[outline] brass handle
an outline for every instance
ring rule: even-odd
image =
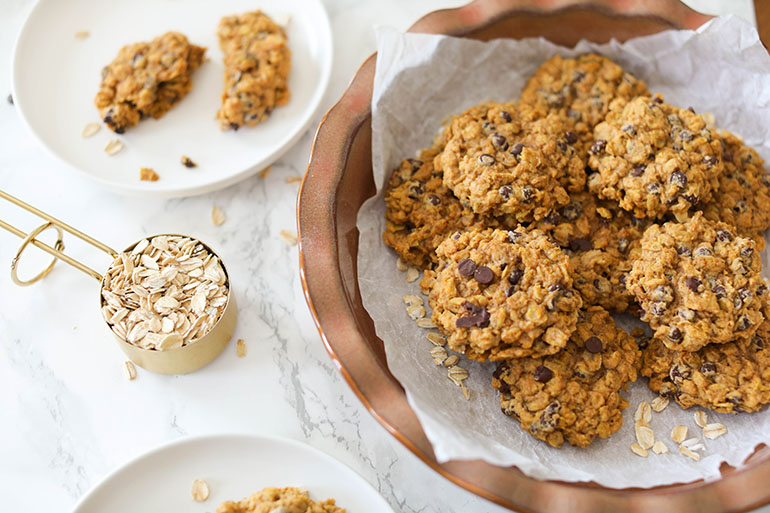
[[[51,271],[57,260],[61,260],[101,282],[102,275],[84,264],[64,254],[63,231],[67,232],[108,254],[113,258],[117,256],[117,252],[106,245],[96,240],[91,237],[1,190],[0,197],[44,219],[47,222],[33,230],[28,234],[0,219],[0,227],[23,239],[22,243],[12,261],[11,268],[11,277],[15,284],[23,286],[30,285],[46,276]],[[17,271],[18,263],[23,252],[31,244],[53,256],[54,260],[40,273],[32,279],[23,281],[18,278]],[[57,240],[53,248],[46,244],[36,239],[39,234],[51,227],[55,227],[58,233]]]

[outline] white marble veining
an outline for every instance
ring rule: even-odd
[[[228,266],[240,308],[236,337],[247,341],[248,356],[237,359],[233,343],[207,368],[186,376],[160,376],[139,370],[136,381],[126,381],[120,366],[125,359],[105,329],[98,310],[98,283],[61,263],[44,282],[25,289],[13,286],[6,268],[20,240],[3,231],[0,236],[0,510],[68,512],[77,499],[111,470],[155,446],[182,436],[226,432],[279,434],[307,442],[347,463],[376,487],[397,512],[453,513],[506,511],[449,483],[416,459],[371,417],[343,380],[325,352],[307,308],[299,282],[296,247],[289,247],[277,237],[281,229],[295,230],[296,185],[286,184],[285,177],[304,174],[314,127],[274,167],[267,179],[256,177],[217,193],[177,200],[127,198],[110,193],[68,171],[38,147],[4,99],[10,88],[10,55],[15,37],[32,0],[0,0],[0,187],[119,249],[150,233],[176,232],[194,235],[214,247]],[[374,50],[374,24],[405,28],[422,15],[436,8],[460,5],[463,1],[355,0],[325,0],[334,33],[335,59],[330,86],[322,104],[323,111],[334,103],[360,63]],[[99,270],[106,268],[109,258],[69,239],[68,252]],[[36,219],[0,201],[0,217],[28,230],[39,224]],[[220,205],[228,219],[220,228],[212,225],[209,218],[212,205]],[[731,2],[737,11],[753,20],[749,0]],[[25,260],[21,273],[29,275],[31,268]]]

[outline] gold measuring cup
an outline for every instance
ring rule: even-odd
[[[47,221],[27,234],[4,221],[0,219],[0,227],[23,239],[12,261],[11,268],[11,278],[17,285],[26,286],[35,283],[45,277],[53,268],[57,260],[61,260],[92,277],[100,282],[100,308],[105,302],[102,292],[105,286],[105,276],[65,254],[64,250],[63,235],[65,231],[104,252],[108,254],[114,261],[120,254],[106,245],[1,190],[0,197]],[[165,350],[147,349],[130,343],[120,337],[108,328],[120,347],[130,360],[149,371],[162,374],[182,374],[194,371],[208,364],[222,352],[234,333],[237,316],[237,308],[232,291],[231,280],[224,263],[212,249],[201,241],[196,241],[212,255],[218,258],[224,275],[227,288],[227,296],[223,311],[219,319],[208,332],[180,347]],[[31,244],[55,257],[42,272],[31,279],[22,281],[18,276],[17,270],[19,261],[24,251]],[[53,227],[57,232],[57,239],[53,247],[36,239],[39,234]],[[162,235],[185,237],[177,234],[162,234],[140,240],[126,248],[123,253],[131,252],[135,246],[145,239],[149,240]]]

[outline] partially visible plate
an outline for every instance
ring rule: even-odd
[[[339,507],[345,508],[348,513],[394,513],[387,503],[368,482],[344,464],[318,450],[299,442],[283,438],[247,435],[215,435],[182,439],[156,449],[130,462],[113,472],[81,499],[72,513],[155,513],[180,512],[201,513],[214,511],[219,503],[226,500],[240,500],[265,487],[303,487],[309,490],[310,496],[314,501],[335,498]],[[210,488],[210,497],[204,502],[194,502],[190,492],[194,479],[204,479]]]
[[[230,0],[219,2],[207,0],[133,0],[129,2],[106,2],[99,0],[40,0],[30,13],[17,38],[12,66],[14,100],[23,120],[45,148],[68,165],[105,186],[118,192],[171,197],[205,193],[240,181],[275,161],[297,141],[309,126],[327,87],[332,66],[332,40],[328,17],[320,0]],[[182,32],[192,43],[207,47],[208,60],[193,74],[193,90],[160,120],[148,119],[119,136],[104,127],[93,137],[84,140],[80,133],[87,123],[101,121],[93,100],[98,90],[102,68],[112,60],[123,45],[151,39],[170,30]],[[293,62],[289,82],[291,97],[289,104],[275,109],[269,119],[255,127],[223,132],[215,119],[224,85],[222,56],[215,31],[222,16],[246,12],[259,8],[278,22],[285,21]],[[158,182],[141,182],[138,177],[140,167],[152,167],[161,176]],[[103,151],[107,142],[116,137],[125,143],[125,149],[110,157]],[[183,154],[199,164],[197,168],[187,169],[179,162]],[[91,34],[85,40],[74,37],[77,31],[87,31]]]

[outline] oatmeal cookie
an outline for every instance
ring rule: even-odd
[[[740,138],[726,131],[720,131],[723,147],[722,156],[724,171],[719,177],[719,187],[713,194],[713,201],[703,207],[704,217],[710,220],[724,222],[735,226],[739,234],[764,242],[762,233],[770,227],[770,178],[763,168],[764,161],[755,150],[743,144]]]
[[[501,362],[494,373],[492,383],[500,393],[501,408],[504,413],[519,420],[521,427],[535,437],[559,448],[565,440],[575,446],[586,447],[597,437],[606,438],[620,429],[623,421],[622,410],[629,405],[620,394],[620,390],[626,390],[628,383],[636,380],[641,354],[633,338],[617,326],[608,313],[600,307],[594,306],[580,312],[577,328],[561,351],[553,355],[541,357],[533,357]]]
[[[530,79],[521,93],[520,102],[532,106],[542,112],[556,111],[567,117],[572,123],[575,131],[583,141],[590,140],[594,126],[605,118],[611,105],[624,102],[638,96],[649,96],[649,92],[645,84],[607,58],[594,54],[586,54],[575,58],[564,58],[557,55],[544,62]]]
[[[190,44],[184,35],[176,32],[169,32],[154,39],[150,43],[141,42],[122,47],[113,61],[103,68],[100,88],[95,98],[95,103],[105,124],[116,133],[123,133],[129,127],[137,125],[139,121],[148,117],[160,118],[187,94],[192,86],[191,74],[201,65],[206,49]]]
[[[680,221],[686,220],[692,207],[712,200],[712,191],[718,187],[718,178],[724,169],[721,157],[721,141],[718,135],[707,127],[703,118],[689,110],[681,109],[664,103],[659,95],[655,99],[640,97],[633,99],[620,110],[612,110],[604,121],[594,128],[594,141],[589,151],[589,166],[594,173],[589,174],[587,182],[590,191],[602,198],[618,201],[621,207],[639,217],[662,218],[671,212]]]
[[[570,256],[570,269],[573,279],[573,286],[582,295],[584,306],[599,305],[613,312],[625,312],[634,301],[633,295],[625,289],[625,281],[634,259],[638,257],[641,236],[649,222],[645,219],[636,218],[613,202],[597,200],[589,193],[583,192],[570,195],[570,203],[534,225],[549,236]]]
[[[396,251],[405,261],[422,269],[427,269],[433,266],[438,259],[435,252],[439,244],[453,233],[472,227],[497,226],[497,221],[479,216],[461,203],[443,183],[442,174],[434,169],[434,157],[440,152],[440,148],[435,146],[421,151],[417,159],[406,159],[393,171],[385,193],[386,211],[386,228],[383,234],[384,242]]]
[[[710,344],[695,352],[669,350],[660,340],[652,340],[643,353],[642,375],[650,378],[649,388],[663,396],[674,398],[683,408],[699,406],[726,413],[758,411],[764,404],[770,403],[770,321],[765,320],[751,337],[722,344]]]
[[[651,225],[642,236],[640,257],[634,263],[625,284],[645,310],[642,319],[650,324],[657,338],[669,349],[683,351],[696,351],[709,343],[725,343],[738,338],[749,339],[763,320],[761,308],[767,297],[767,287],[760,274],[761,266],[759,253],[753,240],[739,237],[732,226],[706,220],[701,213],[697,213],[685,223],[668,222],[663,225]]]
[[[337,507],[334,499],[328,499],[317,503],[309,498],[307,490],[289,487],[280,489],[278,488],[268,487],[240,501],[226,501],[217,506],[216,513],[276,513],[280,512],[293,513],[345,513],[345,509]]]
[[[556,353],[563,347],[574,330],[582,300],[572,287],[567,256],[541,232],[508,231],[497,229],[470,229],[449,237],[436,250],[439,260],[435,271],[426,271],[420,287],[429,295],[433,321],[447,337],[451,349],[479,361],[490,359],[496,361],[533,355],[538,356]]]
[[[521,222],[541,219],[559,206],[567,204],[569,200],[567,190],[581,190],[585,182],[585,161],[574,146],[579,141],[562,117],[554,113],[539,119],[521,113],[514,104],[489,102],[469,109],[453,119],[443,131],[444,149],[436,160],[436,168],[443,173],[444,184],[465,204],[475,212],[484,215],[503,216],[508,215]]]
[[[219,43],[224,55],[224,66],[225,87],[222,97],[222,105],[217,115],[222,130],[232,129],[236,130],[244,125],[253,126],[267,119],[275,107],[286,105],[290,98],[288,79],[291,67],[291,55],[285,31],[263,12],[259,10],[236,16],[228,16],[221,19],[218,30]]]

